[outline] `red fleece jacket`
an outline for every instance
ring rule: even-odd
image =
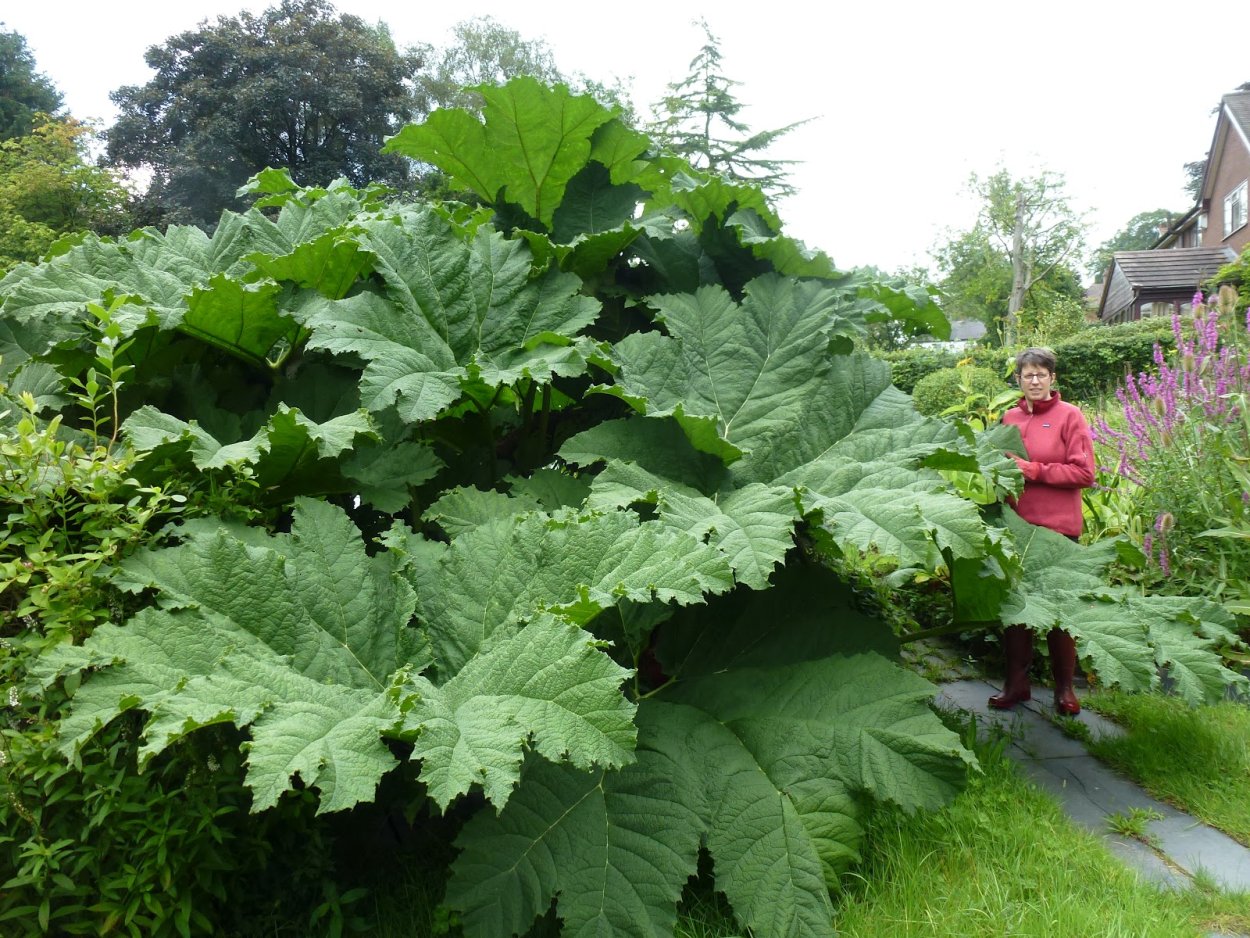
[[[1019,427],[1029,461],[1017,460],[1026,479],[1023,491],[1015,506],[1019,516],[1032,523],[1043,526],[1062,534],[1077,536],[1082,532],[1082,507],[1080,489],[1092,486],[1094,481],[1094,463],[1090,430],[1079,408],[1062,401],[1059,392],[1054,392],[1049,400],[1034,402],[1031,412],[1025,398],[1003,416],[1002,422]]]

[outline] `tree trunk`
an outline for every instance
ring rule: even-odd
[[[1031,265],[1026,262],[1024,240],[1025,198],[1023,194],[1017,193],[1015,203],[1015,214],[1012,241],[1011,257],[1013,280],[1009,299],[1007,316],[1004,322],[1004,345],[1015,345],[1018,331],[1018,313],[1022,306],[1027,289]]]

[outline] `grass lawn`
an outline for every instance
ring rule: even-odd
[[[1250,847],[1250,706],[1229,703],[1193,708],[1173,697],[1102,692],[1087,696],[1088,706],[1121,724],[1126,730],[1125,737],[1088,742],[1090,752],[1135,780],[1159,800],[1172,804]]]
[[[1213,930],[1250,931],[1250,895],[1230,895],[1198,888],[1185,893],[1165,893],[1142,879],[1109,853],[1100,840],[1075,827],[1051,798],[1023,779],[997,746],[981,746],[978,752],[984,771],[948,809],[932,814],[907,817],[897,812],[881,812],[872,826],[873,849],[840,903],[837,923],[842,935],[863,938],[880,935],[938,938],[960,936],[1088,936],[1092,938],[1199,935]]]

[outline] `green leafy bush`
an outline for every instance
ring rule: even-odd
[[[977,345],[962,351],[958,351],[930,346],[914,346],[901,350],[880,354],[881,358],[890,364],[892,381],[896,387],[907,393],[913,393],[916,385],[922,378],[937,371],[956,367],[962,363],[970,363],[992,371],[998,375],[1006,375],[1010,362],[1010,357],[1003,349]]]
[[[1157,605],[1104,584],[1105,549],[1084,547],[958,496],[943,473],[976,475],[992,498],[1020,491],[1007,427],[982,432],[919,415],[881,362],[853,350],[873,321],[928,324],[937,313],[924,292],[898,291],[865,271],[845,273],[786,237],[763,196],[663,155],[592,100],[522,79],[485,93],[482,115],[442,111],[391,139],[392,150],[438,167],[483,200],[482,208],[396,202],[341,184],[303,190],[274,170],[252,181],[259,208],[224,216],[212,235],[178,226],[113,243],[92,238],[38,267],[19,267],[0,282],[0,331],[22,376],[88,394],[107,372],[126,381],[103,412],[107,432],[135,450],[138,483],[229,509],[228,485],[239,485],[246,511],[190,520],[121,560],[110,581],[124,606],[84,637],[44,650],[26,669],[47,699],[71,695],[56,717],[56,752],[77,761],[109,726],[139,724],[132,757],[147,772],[214,731],[247,738],[242,780],[253,812],[297,832],[282,810],[293,799],[355,821],[371,801],[396,816],[461,818],[445,901],[470,937],[523,933],[553,906],[569,934],[669,935],[688,877],[709,867],[742,926],[760,936],[833,934],[830,891],[856,859],[868,806],[885,801],[910,811],[942,805],[962,784],[973,757],[927,707],[934,688],[899,665],[893,629],[860,610],[835,561],[852,554],[871,556],[893,575],[953,583],[965,620],[1068,624],[1093,667],[1132,689],[1151,685],[1161,659],[1194,665],[1181,690],[1193,700],[1217,697],[1234,678],[1213,664],[1207,637],[1228,632],[1223,610],[1200,604]],[[81,338],[92,303],[117,324],[112,365]],[[102,411],[71,401],[61,412],[94,433]]]
[[[1021,311],[1019,323],[1020,345],[1050,347],[1077,337],[1091,326],[1087,323],[1085,303],[1082,299],[1070,296],[1051,296],[1043,306],[1030,307]]]
[[[1153,318],[1110,326],[1098,325],[1083,329],[1053,346],[1059,361],[1059,386],[1066,400],[1091,403],[1102,396],[1113,392],[1126,373],[1135,374],[1153,367],[1153,348],[1157,341],[1166,350],[1175,346],[1169,319]],[[911,394],[922,378],[937,371],[955,367],[962,361],[988,369],[1004,379],[1013,369],[1015,351],[979,346],[959,353],[923,345],[879,355],[890,364],[894,385]]]
[[[5,935],[112,934],[159,936],[208,932],[246,905],[254,915],[273,900],[250,889],[269,865],[278,832],[298,828],[309,834],[301,845],[302,862],[317,864],[317,839],[293,803],[258,822],[247,817],[252,795],[243,785],[243,755],[237,734],[208,731],[167,750],[139,772],[140,723],[127,714],[87,740],[70,761],[64,757],[57,734],[76,680],[41,695],[28,676],[40,654],[87,639],[100,624],[133,611],[137,604],[110,585],[109,574],[119,561],[144,545],[159,543],[169,522],[188,514],[185,497],[135,480],[136,454],[111,445],[112,409],[127,369],[115,366],[117,327],[102,308],[84,332],[96,355],[86,377],[62,394],[51,370],[37,362],[19,370],[11,389],[0,383],[0,623],[0,681],[6,704],[0,727],[0,776],[5,797],[0,806],[0,919]],[[43,422],[38,410],[57,403],[74,404],[87,433],[66,430],[59,415]]]
[[[880,357],[890,364],[892,383],[901,390],[910,394],[919,380],[929,374],[944,369],[953,368],[961,358],[961,354],[952,350],[926,346],[913,346],[902,350],[884,353]]]
[[[948,368],[931,373],[920,380],[913,391],[913,400],[918,411],[926,416],[936,416],[949,408],[962,404],[971,394],[989,401],[1002,394],[1009,387],[995,372],[983,367],[967,366],[963,368]]]

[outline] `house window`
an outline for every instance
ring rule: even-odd
[[[1247,223],[1247,182],[1243,181],[1224,198],[1224,237],[1226,238],[1232,233]]]

